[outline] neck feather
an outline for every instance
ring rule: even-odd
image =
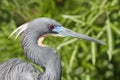
[[[43,78],[43,80],[60,80],[61,78],[61,65],[60,60],[55,51],[53,50],[49,47],[42,47],[38,45],[37,41],[40,36],[41,35],[39,35],[35,32],[31,32],[28,30],[24,31],[22,34],[21,41],[22,47],[24,51],[24,52],[26,55],[32,62],[44,67],[45,67],[45,71],[42,76],[41,78]]]

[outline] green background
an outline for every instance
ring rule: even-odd
[[[73,30],[79,33],[81,33],[94,37],[103,41],[107,44],[106,45],[102,45],[87,41],[70,37],[62,38],[49,37],[45,39],[44,43],[50,46],[57,51],[57,52],[60,57],[62,65],[62,80],[120,80],[120,0],[0,0],[0,62],[2,62],[10,58],[21,58],[25,60],[26,60],[26,57],[24,57],[24,54],[21,48],[20,41],[20,37],[16,40],[14,40],[14,37],[8,39],[9,36],[12,31],[22,24],[33,19],[41,17],[48,17],[56,20],[62,24],[63,26]],[[38,65],[37,68],[39,68]]]

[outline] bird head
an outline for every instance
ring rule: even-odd
[[[29,22],[22,25],[15,30],[14,30],[10,36],[10,38],[13,34],[17,33],[16,37],[15,38],[15,39],[24,31],[28,29],[31,29],[29,30],[33,31],[37,33],[41,33],[40,34],[42,33],[42,36],[50,35],[55,36],[62,36],[67,37],[65,36],[70,36],[78,38],[87,40],[98,43],[102,44],[106,44],[105,43],[99,40],[85,35],[78,33],[75,32],[62,26],[61,24],[54,20],[49,18],[37,18],[39,19],[35,19]]]

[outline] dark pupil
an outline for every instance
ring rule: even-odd
[[[50,25],[50,29],[53,30],[54,28],[54,26],[52,25]]]

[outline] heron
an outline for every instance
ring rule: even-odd
[[[50,18],[41,17],[43,18],[38,18],[28,22],[22,25],[16,29],[11,33],[10,37],[16,34],[15,38],[16,40],[18,36],[21,35],[21,45],[26,57],[33,63],[34,63],[40,66],[44,67],[44,69],[45,69],[43,73],[36,69],[33,65],[29,63],[24,61],[24,60],[16,58],[12,58],[0,64],[0,80],[61,80],[61,76],[62,70],[61,63],[60,59],[55,50],[54,50],[50,47],[44,44],[43,45],[44,37],[45,39],[48,35],[55,36],[63,37],[70,36],[77,38],[79,38],[91,41],[102,44],[106,44],[105,43],[97,39],[90,37],[89,36],[78,33],[64,27],[58,22],[57,21]]]

